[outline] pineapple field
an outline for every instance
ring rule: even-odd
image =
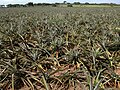
[[[120,7],[67,7],[37,6],[35,7],[8,8],[0,8],[0,90],[120,90]]]

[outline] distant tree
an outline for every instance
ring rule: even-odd
[[[20,4],[9,4],[5,6],[9,7],[7,8],[12,7],[26,7],[26,5]]]
[[[66,4],[67,2],[68,1],[63,1],[63,4]]]
[[[22,5],[18,4],[13,4],[13,7],[20,7]]]
[[[1,8],[2,6],[2,8],[6,6],[4,5],[0,5]]]
[[[110,3],[111,8],[112,7],[116,5],[115,3]]]
[[[67,7],[73,7],[73,5],[72,4],[68,4]]]
[[[100,3],[100,5],[109,5],[109,3]]]
[[[34,6],[33,2],[29,2],[25,5],[30,6]]]
[[[66,4],[72,4],[68,2],[67,2]]]
[[[12,7],[12,4],[7,4],[9,5],[5,5],[8,7]]]
[[[43,4],[41,3],[35,3],[34,6],[41,6]]]
[[[78,5],[81,3],[79,2],[75,2],[72,4]]]
[[[22,7],[26,7],[26,5],[21,4],[20,6]]]
[[[89,5],[89,3],[87,2],[84,4]]]
[[[47,3],[42,3],[43,6],[48,6],[53,4]]]
[[[52,7],[57,7],[57,4],[52,4]]]
[[[56,5],[60,5],[62,3],[55,3]]]
[[[34,6],[38,6],[37,3],[34,3]]]

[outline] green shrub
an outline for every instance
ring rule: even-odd
[[[67,7],[73,7],[73,5],[72,4],[68,4]]]
[[[57,5],[56,4],[52,4],[52,7],[57,7]]]

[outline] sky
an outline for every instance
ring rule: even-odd
[[[10,4],[25,4],[29,2],[40,3],[53,3],[57,2],[62,3],[63,1],[72,2],[70,3],[74,2],[78,2],[83,3],[87,2],[92,3],[115,3],[120,4],[120,0],[0,0],[0,5],[5,4],[3,5]]]

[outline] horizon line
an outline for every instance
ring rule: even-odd
[[[110,2],[108,3],[108,2],[101,2],[101,3],[100,2],[83,2],[81,3],[81,2],[79,2],[81,4],[89,3],[89,4],[120,4],[120,3],[113,3],[113,2]],[[62,4],[63,2],[32,2],[31,0],[30,2],[32,2],[33,4],[41,3],[42,4],[43,3],[55,4],[55,3],[59,3]],[[27,3],[8,3],[8,4],[6,3],[6,4],[0,4],[0,5],[8,5],[8,4],[22,4],[25,5],[26,4],[29,3],[28,1]],[[72,4],[76,2],[66,2],[66,5],[67,3],[70,3]],[[76,1],[77,2],[77,1]]]

